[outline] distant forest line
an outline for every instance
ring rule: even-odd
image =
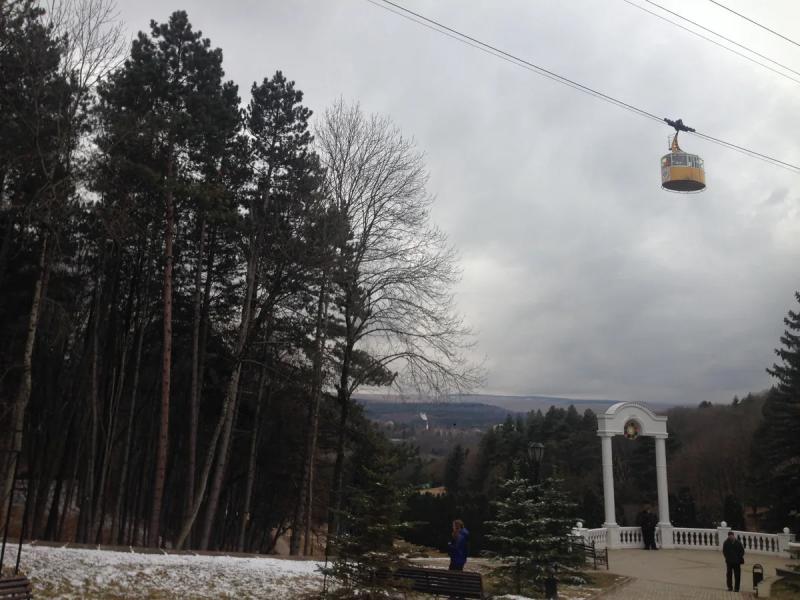
[[[545,448],[540,477],[558,477],[579,507],[574,515],[588,527],[599,527],[604,520],[600,439],[597,435],[597,414],[588,408],[581,414],[572,406],[507,415],[502,423],[489,427],[479,438],[451,428],[427,433],[418,421],[411,427],[402,423],[383,425],[391,436],[411,438],[422,451],[412,483],[446,487],[448,493],[439,497],[423,493],[412,498],[407,518],[412,521],[434,522],[436,526],[420,525],[408,537],[420,543],[436,545],[436,536],[454,514],[473,524],[476,545],[482,545],[483,522],[491,516],[491,500],[496,497],[499,484],[518,473],[525,475],[532,471],[526,448],[531,442],[542,442]],[[797,490],[783,487],[784,497],[770,480],[775,466],[763,462],[775,445],[768,437],[773,425],[772,406],[776,390],[736,398],[726,405],[703,402],[697,407],[676,407],[660,412],[668,417],[667,461],[670,517],[675,526],[710,528],[725,520],[733,528],[777,532],[788,526],[798,532],[798,514],[791,506]],[[621,525],[635,525],[635,517],[645,503],[657,505],[654,439],[645,436],[631,441],[619,435],[612,440],[617,520]],[[455,420],[460,405],[452,405],[447,413]],[[477,409],[469,405],[469,414]]]

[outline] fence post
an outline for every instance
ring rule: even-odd
[[[789,554],[789,543],[794,541],[794,534],[791,533],[789,527],[784,527],[782,533],[778,534],[779,546],[779,550],[781,554],[788,556]]]
[[[717,528],[718,536],[718,547],[721,549],[728,536],[728,532],[732,529],[726,525],[728,524],[724,521],[722,521]]]
[[[583,532],[585,531],[585,527],[584,529],[583,524],[581,521],[577,521],[575,526],[572,530],[572,534],[573,536],[577,536],[583,538],[584,536]]]

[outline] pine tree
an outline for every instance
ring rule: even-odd
[[[0,283],[7,279],[15,246],[31,246],[38,256],[24,266],[35,273],[33,284],[26,293],[27,314],[17,322],[15,329],[21,330],[24,340],[22,344],[4,344],[0,359],[0,450],[6,450],[0,464],[0,514],[5,514],[7,500],[10,496],[15,461],[22,450],[23,430],[33,390],[33,372],[34,352],[42,315],[47,301],[47,286],[61,240],[62,228],[73,207],[74,182],[71,161],[84,115],[71,110],[79,96],[73,74],[64,72],[65,43],[45,20],[44,11],[36,2],[26,0],[0,4]],[[4,282],[0,310],[20,292]],[[0,332],[4,340],[9,333]]]
[[[164,503],[170,432],[169,418],[171,405],[175,250],[181,223],[181,195],[190,191],[199,173],[214,172],[225,152],[227,140],[232,136],[238,124],[238,99],[236,85],[223,83],[222,50],[211,48],[210,41],[192,29],[185,11],[176,11],[164,25],[151,21],[151,35],[141,32],[132,44],[130,57],[100,90],[99,114],[105,130],[97,141],[110,164],[134,177],[127,178],[125,192],[143,203],[151,204],[154,213],[164,210],[158,220],[163,228],[162,351],[159,428],[148,540],[151,546],[159,546],[162,508]]]
[[[407,458],[403,448],[394,447],[368,423],[360,425],[360,437],[355,450],[357,455],[370,458],[360,461],[355,469],[352,481],[345,494],[346,502],[340,515],[340,532],[330,545],[335,559],[329,568],[324,569],[325,574],[333,578],[338,585],[332,597],[369,599],[386,597],[387,590],[403,589],[403,583],[391,578],[391,572],[403,562],[393,542],[405,527],[400,518],[406,502],[407,490],[398,486],[397,473],[405,463]]]
[[[775,350],[782,364],[775,364],[767,372],[778,380],[778,384],[771,391],[763,407],[764,420],[756,435],[755,447],[761,446],[759,453],[762,459],[759,467],[767,473],[766,477],[771,503],[770,518],[771,526],[781,528],[789,524],[795,532],[800,531],[800,434],[800,338],[800,312],[790,311],[784,321],[787,327],[780,339],[782,347]],[[795,297],[800,303],[800,292],[796,292]]]
[[[494,570],[503,579],[512,581],[517,594],[521,593],[524,581],[540,586],[548,576],[549,569],[553,568],[557,571],[574,571],[583,565],[583,557],[580,553],[572,551],[570,532],[575,523],[577,504],[571,501],[562,489],[560,480],[550,479],[541,484],[533,484],[527,479],[516,477],[502,483],[500,499],[493,503],[496,511],[496,518],[486,523],[489,532],[485,536],[492,550],[489,554],[499,559],[500,565]]]
[[[461,444],[457,444],[450,453],[445,464],[444,481],[446,489],[449,494],[458,494],[464,484],[463,477],[464,466],[470,449],[464,449]]]

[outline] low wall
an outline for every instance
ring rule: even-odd
[[[720,527],[711,529],[672,527],[658,528],[656,534],[657,543],[660,547],[691,550],[720,550],[730,530],[723,521]],[[641,527],[615,527],[611,536],[606,528],[585,529],[579,521],[573,530],[573,534],[581,537],[589,543],[594,542],[598,548],[644,548]],[[783,533],[765,533],[733,530],[736,536],[742,543],[746,553],[790,557],[789,544],[794,542],[795,536],[785,527]]]

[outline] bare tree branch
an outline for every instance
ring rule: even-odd
[[[364,115],[358,105],[348,106],[341,100],[324,114],[315,134],[326,173],[325,192],[348,227],[340,248],[343,262],[339,284],[344,289],[345,305],[339,307],[346,331],[345,346],[366,351],[374,360],[373,366],[339,385],[351,393],[378,370],[390,368],[399,371],[395,381],[439,394],[452,390],[463,391],[477,386],[481,379],[480,368],[467,363],[463,356],[472,343],[471,333],[455,309],[452,288],[460,279],[456,253],[440,230],[430,224],[429,213],[432,199],[425,189],[428,177],[422,155],[416,150],[413,140],[405,138],[386,117]]]

